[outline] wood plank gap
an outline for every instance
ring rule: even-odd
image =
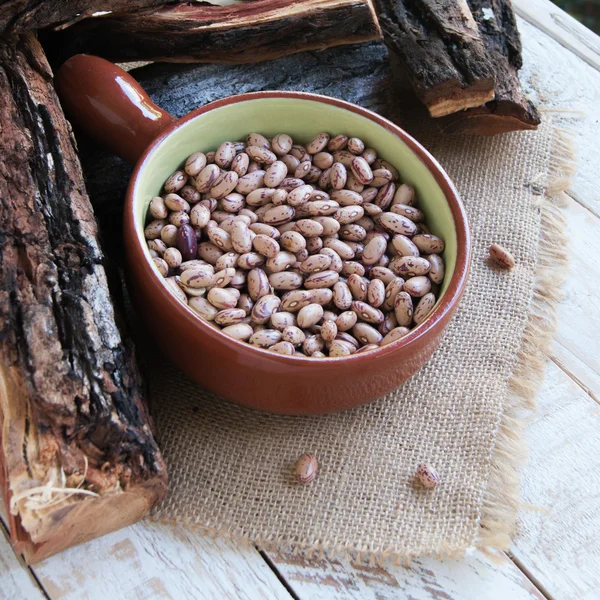
[[[52,600],[37,577],[32,568],[25,563],[21,555],[20,555],[15,552],[16,557],[23,570],[27,572],[32,582],[39,590],[42,595],[48,600]],[[12,548],[10,534],[7,527],[1,515],[0,516],[0,529],[8,545]],[[2,543],[2,539],[0,536],[0,543]]]
[[[513,563],[527,578],[547,600],[555,600],[555,598],[535,576],[525,567],[518,557],[517,557],[510,551],[504,552],[507,556]]]
[[[37,576],[35,572],[31,566],[27,566],[27,572],[28,570],[30,576],[33,581],[39,588],[41,592],[47,600],[52,600],[51,596],[47,593],[41,582]]]
[[[291,586],[287,581],[276,565],[271,559],[266,552],[256,545],[255,548],[265,562],[269,567],[280,582],[285,588],[294,600],[300,600],[300,598],[294,591]]]
[[[568,190],[564,193],[568,196],[575,202],[591,213],[594,216],[599,219],[600,219],[600,214],[598,213],[580,200],[575,193],[570,190]]]
[[[526,569],[519,559],[512,554],[510,550],[503,552],[507,559],[511,561],[514,565],[523,575],[530,582],[532,586],[536,588],[539,593],[548,600],[554,600],[554,598],[544,587],[538,579],[534,577],[528,569]]]
[[[516,14],[556,41],[567,50],[581,59],[600,72],[600,38],[592,31],[549,0],[512,0]]]
[[[563,372],[579,387],[593,400],[600,405],[600,398],[587,386],[575,375],[555,356],[549,356],[550,360]]]

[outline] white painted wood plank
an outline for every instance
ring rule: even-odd
[[[564,347],[566,351],[558,354],[558,359],[563,367],[570,371],[594,393],[596,397],[600,397],[600,313],[598,309],[598,303],[600,284],[600,263],[597,258],[600,254],[600,219],[572,199],[568,199],[567,213],[570,261],[570,271],[564,287],[564,300],[558,308],[559,325],[556,340],[557,344]],[[591,373],[586,372],[584,366],[590,369]],[[600,155],[595,159],[600,160]]]
[[[33,578],[25,565],[19,559],[15,554],[8,540],[6,531],[0,521],[0,600],[41,600],[45,597],[42,591]]]
[[[552,360],[572,379],[593,399],[600,404],[600,375],[595,372],[564,346],[556,342],[552,350]]]
[[[527,436],[530,450],[529,462],[523,471],[522,486],[522,499],[541,510],[523,510],[520,515],[518,535],[514,542],[512,551],[519,562],[544,588],[554,598],[576,598],[580,600],[597,600],[600,588],[600,466],[600,406],[551,361],[547,369],[546,380],[539,396],[539,410],[529,427]]]
[[[140,523],[57,555],[31,567],[51,600],[102,600],[207,599],[224,598],[257,600],[262,599],[289,600],[290,595],[257,551],[251,547],[242,549],[222,540],[215,541],[179,527],[171,527],[148,523]]]
[[[320,560],[308,561],[296,556],[276,554],[270,554],[271,559],[297,596],[302,600],[390,600],[404,598],[415,600],[543,600],[543,596],[517,567],[504,554],[492,559],[480,552],[476,552],[461,560],[442,561],[431,558],[415,559],[410,566],[367,567],[339,560]]]
[[[600,187],[597,180],[597,166],[600,155],[598,144],[600,137],[600,73],[529,23],[519,19],[519,26],[523,43],[523,54],[524,64],[520,76],[525,92],[540,107],[562,112],[562,117],[566,119],[565,127],[574,133],[573,140],[577,150],[578,162],[577,171],[570,187],[570,193],[580,202],[592,210],[596,215],[600,216]]]
[[[513,0],[513,5],[517,14],[525,19],[556,40],[587,63],[600,70],[600,38],[590,30],[557,6],[549,0]]]

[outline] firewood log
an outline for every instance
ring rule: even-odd
[[[378,11],[385,42],[398,59],[402,76],[407,78],[418,97],[428,109],[431,116],[441,118],[439,124],[446,133],[466,133],[488,135],[523,129],[535,129],[540,121],[539,114],[522,92],[518,77],[518,70],[521,66],[521,45],[515,17],[510,0],[378,0]]]
[[[493,99],[495,78],[493,67],[488,59],[482,36],[465,0],[421,0],[417,2],[409,0],[378,0],[378,12],[386,44],[400,59],[400,63],[418,97],[426,105],[432,117],[438,117],[483,104]]]
[[[477,22],[495,73],[495,98],[483,106],[444,117],[439,121],[445,133],[463,133],[485,135],[493,135],[510,131],[536,129],[540,122],[540,115],[532,102],[527,99],[523,92],[519,81],[518,72],[522,65],[521,43],[515,15],[509,0],[469,0],[469,4]]]
[[[22,32],[50,27],[64,27],[94,14],[110,11],[119,11],[126,10],[133,11],[144,8],[166,4],[170,0],[1,0],[0,5],[0,34]]]
[[[2,228],[0,243],[0,484],[7,507],[12,539],[28,561],[34,562],[63,549],[138,521],[166,492],[165,466],[153,434],[152,423],[145,403],[131,345],[125,340],[115,321],[94,215],[87,195],[71,129],[62,112],[52,84],[52,72],[33,33],[0,40],[0,221]]]
[[[117,62],[138,61],[233,63],[246,63],[262,61],[305,50],[312,50],[376,39],[382,37],[371,0],[257,0],[240,4],[221,6],[205,4],[183,4],[128,13],[118,13],[81,21],[66,29],[45,34],[43,42],[53,64],[61,63],[73,54],[82,53],[94,54]]]

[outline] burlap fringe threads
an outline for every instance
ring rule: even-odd
[[[535,398],[544,379],[545,364],[557,327],[555,310],[562,297],[562,289],[568,266],[566,219],[562,209],[565,205],[565,194],[576,168],[575,149],[571,132],[556,127],[551,150],[548,181],[541,182],[544,192],[540,197],[541,223],[538,259],[530,318],[524,332],[523,341],[512,376],[509,381],[506,405],[498,431],[480,523],[480,530],[476,545],[478,549],[488,552],[508,550],[515,531],[517,511],[524,506],[519,502],[519,468],[526,459],[527,450],[523,435],[527,417],[535,408]]]

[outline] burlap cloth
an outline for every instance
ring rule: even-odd
[[[413,131],[453,178],[467,209],[473,236],[472,272],[466,294],[442,344],[430,362],[399,390],[365,407],[338,414],[315,417],[274,416],[236,407],[189,382],[171,366],[153,370],[151,380],[152,400],[170,480],[169,497],[153,512],[153,518],[200,528],[204,532],[258,543],[264,548],[335,554],[346,553],[359,560],[405,559],[419,555],[458,556],[471,547],[507,548],[518,508],[518,465],[522,456],[521,427],[543,375],[544,354],[553,334],[553,309],[565,268],[563,224],[558,205],[572,163],[569,145],[547,116],[538,132],[513,133],[494,138],[442,137],[431,124]],[[228,67],[231,78],[223,77],[223,68],[206,65],[176,72],[158,67],[143,81],[159,104],[177,106],[180,113],[217,96],[260,88],[255,79],[242,77],[247,67]],[[351,86],[337,88],[344,97],[377,109],[379,99],[372,87],[387,76],[384,51],[374,46],[353,51],[353,66],[366,59],[376,67],[344,70],[344,83],[353,78]],[[282,80],[263,87],[332,92],[314,74],[322,55],[312,54],[280,60],[268,75]],[[321,473],[309,486],[295,485],[290,477],[292,462],[305,451],[318,456]],[[427,491],[414,483],[415,470],[420,461],[435,464],[443,483],[435,491]],[[487,262],[487,248],[495,241],[509,248],[518,261],[510,273]],[[203,79],[191,94],[184,74]],[[289,76],[308,63],[301,84]]]
[[[568,152],[561,137],[547,120],[537,133],[515,133],[491,139],[463,138],[446,139],[423,131],[420,138],[452,177],[467,208],[474,240],[472,271],[466,294],[442,344],[430,362],[399,390],[365,407],[338,414],[315,417],[274,416],[236,407],[188,381],[173,369],[154,373],[152,389],[161,446],[169,469],[170,489],[167,499],[153,515],[163,520],[195,525],[208,532],[253,541],[270,548],[351,554],[359,559],[404,558],[423,554],[456,555],[473,546],[505,548],[509,543],[518,503],[517,465],[521,454],[520,422],[543,373],[543,352],[553,331],[552,312],[564,259],[560,252],[563,230],[557,209],[558,187],[547,192]],[[303,452],[315,453],[320,463],[319,477],[308,486],[295,485],[290,478],[291,464]],[[517,258],[517,266],[510,273],[491,266],[486,258],[489,245],[495,241],[510,249]],[[415,468],[421,461],[436,465],[443,484],[434,491],[426,491],[414,483]]]

